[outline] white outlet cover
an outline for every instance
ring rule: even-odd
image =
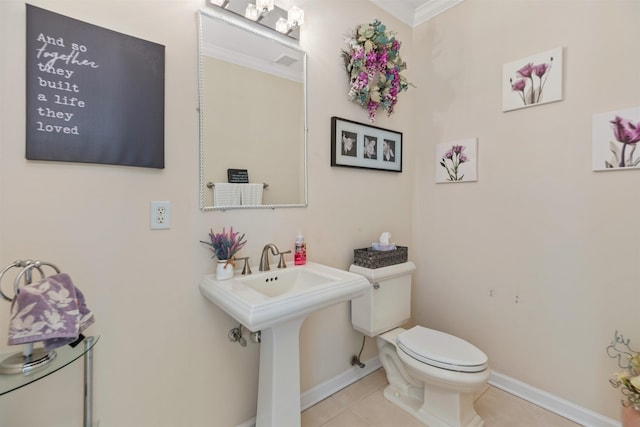
[[[152,201],[150,208],[150,227],[152,230],[165,229],[170,229],[170,201]]]

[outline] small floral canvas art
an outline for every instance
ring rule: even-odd
[[[592,120],[592,167],[594,171],[631,169],[640,167],[640,151],[636,152],[636,146],[640,139],[640,107],[594,114]]]
[[[502,83],[503,103],[503,112],[562,100],[562,92],[563,62],[562,47],[551,50],[503,65],[503,79]]]
[[[477,138],[466,139],[436,144],[436,160],[437,162],[435,175],[436,183],[447,183],[477,181]]]

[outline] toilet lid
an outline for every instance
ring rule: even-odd
[[[445,333],[420,326],[416,326],[398,335],[397,339],[398,347],[412,358],[429,365],[449,370],[463,372],[483,372],[487,367],[488,358],[483,352],[473,345],[462,339]]]

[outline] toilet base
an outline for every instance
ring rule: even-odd
[[[445,403],[440,395],[440,402],[436,402],[432,399],[426,398],[425,401],[400,393],[390,385],[384,389],[384,394],[385,398],[430,427],[484,427],[484,422],[478,414],[473,411],[469,420],[461,423],[451,419],[449,423],[438,417],[438,414],[450,417],[455,411],[455,407],[452,411],[438,405]],[[457,406],[457,402],[449,399],[449,405],[452,404]],[[460,418],[465,418],[463,413]]]
[[[405,355],[395,346],[395,337],[404,330],[399,328],[379,336],[377,340],[380,360],[385,371],[389,384],[384,391],[385,398],[430,427],[484,427],[484,422],[475,410],[474,401],[477,392],[485,386],[489,377],[489,370],[475,373],[461,373],[428,366]]]

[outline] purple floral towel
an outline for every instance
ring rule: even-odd
[[[84,297],[80,290],[76,288],[67,274],[60,273],[47,277],[39,282],[26,285],[22,287],[12,303],[12,314],[9,329],[8,344],[13,345],[43,341],[45,350],[50,350],[74,342],[84,330],[94,322],[93,314],[86,306]]]

